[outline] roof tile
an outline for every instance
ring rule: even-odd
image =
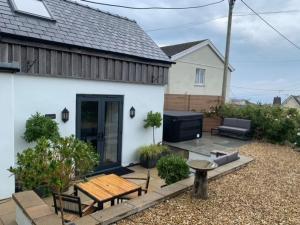
[[[67,0],[44,0],[52,15],[55,21],[47,20],[12,11],[7,0],[0,0],[0,14],[6,25],[0,28],[2,33],[15,34],[23,36],[45,40],[50,40],[65,44],[69,44],[113,52],[162,61],[170,61],[169,59],[145,32],[141,28],[135,21],[105,12]]]

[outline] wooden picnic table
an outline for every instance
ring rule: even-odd
[[[79,183],[74,185],[74,192],[77,196],[79,191],[83,193],[98,203],[99,210],[103,209],[103,204],[110,201],[112,206],[114,205],[114,201],[118,198],[125,195],[137,192],[140,197],[142,190],[141,186],[140,186],[114,174],[109,174],[111,175],[106,175],[97,177],[90,180],[86,182]]]

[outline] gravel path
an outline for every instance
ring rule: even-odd
[[[136,225],[140,224],[155,225],[183,225],[188,224],[195,225],[199,224],[208,225],[287,225],[300,225],[300,152],[296,152],[287,147],[261,143],[255,143],[244,146],[240,149],[240,153],[255,158],[255,161],[246,167],[236,172],[209,183],[209,189],[210,197],[207,201],[191,199],[189,191],[177,197],[164,202],[156,206],[117,223],[119,225]]]

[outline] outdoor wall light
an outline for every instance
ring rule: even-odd
[[[64,108],[62,112],[62,120],[65,124],[69,119],[69,112],[67,108]]]
[[[130,118],[134,118],[135,116],[135,108],[133,107],[131,107],[130,112]]]

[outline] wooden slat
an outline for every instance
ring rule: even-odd
[[[108,65],[107,72],[107,79],[112,80],[114,80],[114,74],[115,76],[114,72],[115,68],[114,63],[115,65],[114,60],[110,59],[108,59],[108,63],[107,67]]]
[[[147,65],[143,64],[142,66],[142,70],[141,77],[142,77],[141,82],[143,83],[147,83]]]
[[[39,74],[44,75],[46,74],[46,50],[41,48],[39,50],[39,62],[38,60],[39,68]]]
[[[103,58],[99,58],[99,78],[100,80],[104,80],[107,79],[107,60]]]
[[[135,65],[137,64],[130,62],[129,65],[129,82],[135,82],[136,80],[136,72],[135,68],[136,70]]]
[[[46,74],[51,74],[51,51],[50,50],[46,50]]]
[[[0,43],[0,62],[8,62],[8,44],[6,43]]]
[[[20,62],[21,60],[21,52],[20,47],[21,49],[20,45],[14,44],[13,47],[13,61],[16,62]]]
[[[122,80],[122,65],[121,61],[117,60],[115,62],[115,71],[114,75],[115,74],[114,76],[115,80]]]
[[[122,66],[122,81],[128,81],[129,79],[129,66],[128,62],[123,61]]]
[[[113,194],[117,195],[121,195],[127,192],[130,192],[139,189],[140,187],[136,184],[129,181],[114,174],[109,174],[111,175],[108,175],[96,178],[91,180],[93,182],[98,182],[96,183],[102,185],[101,187]]]
[[[26,74],[27,70],[27,47],[23,46],[21,48],[21,72],[25,72]]]
[[[32,60],[34,60],[34,62],[32,66],[33,69],[35,74],[39,74],[39,50],[38,48],[34,48],[34,56]]]
[[[8,62],[11,63],[13,62],[13,46],[14,45],[10,44],[8,46]]]
[[[136,74],[135,78],[135,82],[142,82],[142,64],[138,63],[136,63],[136,73],[134,74]]]
[[[53,50],[51,50],[51,66],[50,73],[53,75],[57,75],[57,51]]]
[[[111,199],[113,196],[109,193],[103,189],[93,183],[89,181],[90,182],[82,183],[77,184],[77,187],[83,191],[88,193],[93,196],[93,197],[99,201],[105,201]]]
[[[27,54],[26,58],[27,62],[27,69],[26,69],[28,73],[33,74],[31,73],[35,73],[35,69],[34,71],[35,64],[37,64],[38,63],[35,57],[35,55],[34,48],[30,47],[28,47],[27,50]]]
[[[99,69],[98,63],[98,59],[97,57],[93,57],[92,55],[91,60],[91,78],[93,79],[97,79],[99,72],[98,73]]]

